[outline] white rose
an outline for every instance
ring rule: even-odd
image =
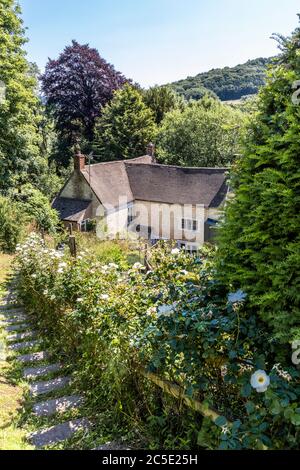
[[[109,299],[109,295],[105,294],[101,294],[100,297],[101,300],[108,300]]]
[[[255,388],[258,393],[262,393],[266,391],[268,388],[270,384],[270,379],[266,372],[262,370],[258,370],[253,374],[252,374],[250,382],[252,387]]]

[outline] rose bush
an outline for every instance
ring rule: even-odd
[[[78,383],[85,391],[97,413],[110,413],[120,428],[125,429],[138,420],[147,428],[153,420],[153,414],[162,417],[162,409],[165,405],[158,390],[140,374],[141,369],[146,369],[183,387],[187,395],[202,402],[219,412],[220,416],[214,424],[205,419],[196,422],[198,427],[186,438],[187,449],[196,444],[195,434],[201,447],[229,449],[260,448],[264,445],[274,449],[299,448],[300,402],[299,370],[290,362],[291,351],[280,350],[261,320],[247,310],[247,294],[242,292],[230,293],[216,278],[213,251],[204,248],[197,258],[163,245],[153,249],[149,260],[151,271],[138,263],[125,272],[116,263],[100,264],[90,252],[80,252],[76,259],[65,253],[49,249],[37,235],[32,235],[25,245],[19,246],[15,269],[19,280],[18,294],[38,328],[45,332],[53,349],[59,351],[74,367]],[[178,409],[178,420],[186,411]]]

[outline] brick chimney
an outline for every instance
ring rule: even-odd
[[[150,142],[147,146],[147,155],[152,157],[152,163],[156,163],[155,152],[155,146],[154,144]]]
[[[77,171],[81,171],[85,166],[85,155],[82,154],[79,146],[76,146],[75,150],[74,161],[74,170]]]

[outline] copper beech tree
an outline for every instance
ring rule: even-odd
[[[96,49],[90,48],[87,44],[82,45],[73,40],[71,45],[66,47],[57,60],[49,60],[46,67],[45,72],[41,78],[42,82],[42,89],[46,99],[47,106],[51,111],[54,118],[57,131],[65,135],[68,134],[70,145],[78,137],[91,142],[94,136],[95,119],[101,114],[101,110],[112,98],[113,91],[121,87],[128,80],[101,57]]]

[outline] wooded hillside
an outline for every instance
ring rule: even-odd
[[[257,58],[259,59],[250,60],[243,64],[238,65],[234,67],[229,67],[213,69],[208,72],[199,74],[194,77],[187,77],[186,79],[175,82],[171,84],[172,88],[178,93],[188,100],[193,99],[199,100],[206,92],[216,94],[222,101],[240,99],[245,96],[256,94],[261,86],[265,85],[265,73],[268,66],[273,60],[273,58]]]

